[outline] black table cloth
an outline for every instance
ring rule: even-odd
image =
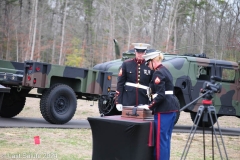
[[[92,129],[93,145],[92,160],[153,160],[153,120],[145,120],[129,118],[125,118],[120,116],[106,116],[104,117],[89,117],[88,120]]]

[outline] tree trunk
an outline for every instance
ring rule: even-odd
[[[177,22],[175,19],[174,32],[174,47],[173,51],[175,52],[176,51],[177,43],[178,37],[177,39],[178,35],[177,34],[178,30],[177,32],[178,27]]]
[[[17,44],[18,48],[17,49],[19,53],[18,60],[19,61],[21,61],[22,62],[24,58],[23,55],[22,51],[23,51],[22,47],[20,46],[23,46],[23,36],[19,36],[21,37],[18,36],[19,39],[18,42],[18,46]],[[20,11],[19,18],[19,26],[15,28],[19,28],[19,30],[17,34],[21,34],[23,33],[22,30],[22,12],[23,4],[22,0],[19,0],[19,7]]]
[[[166,51],[167,53],[169,49],[169,45],[170,39],[172,35],[174,23],[175,23],[178,11],[179,8],[178,8],[180,0],[173,0],[173,2],[171,6],[170,17],[169,16],[168,29],[167,39],[166,46]]]
[[[8,29],[7,32],[7,41],[6,54],[6,60],[9,60],[9,49],[10,41],[9,43],[10,39],[9,35],[10,36]]]
[[[6,56],[5,57],[7,61],[9,58],[8,59],[9,55],[9,43],[10,39],[9,35],[10,37],[9,28],[9,5],[5,4],[5,13],[4,18],[5,18],[4,22],[5,26],[4,25],[5,29],[7,41],[6,44]]]
[[[41,13],[40,18],[39,27],[39,31],[38,36],[39,34],[38,39],[38,47],[37,56],[37,60],[38,62],[41,61],[41,41],[42,37],[41,39],[42,35],[42,26],[43,26],[42,22],[43,22],[44,4],[42,3],[40,3],[41,10],[40,11],[40,15]]]
[[[209,12],[210,7],[208,3],[207,3],[204,11],[205,15],[204,16],[204,22],[203,26],[202,39],[202,44],[201,53],[206,53],[207,49],[206,48],[208,36],[208,26],[210,21],[209,18],[210,20],[209,16],[210,16],[209,14],[210,10]]]
[[[84,38],[85,44],[84,48],[85,46],[85,53],[87,61],[85,64],[86,67],[92,67],[93,65],[93,51],[91,45],[92,47],[92,39],[93,35],[92,30],[92,24],[93,8],[93,1],[95,0],[84,0],[85,12],[85,27],[84,25],[85,32],[85,36]],[[90,63],[87,63],[88,62]]]
[[[220,52],[219,51],[218,48],[220,44],[221,33],[223,32],[221,32],[222,28],[222,23],[224,16],[226,8],[227,10],[228,3],[225,3],[225,5],[222,11],[221,12],[220,18],[220,22],[218,26],[217,35],[215,48],[214,57],[215,58],[217,59],[218,57],[216,53]]]
[[[195,23],[194,22],[196,19],[197,21],[196,14],[196,10],[197,6],[196,5],[196,0],[195,3],[193,7],[193,12],[191,16],[191,20],[188,34],[189,35],[188,37],[186,46],[187,46],[185,51],[187,52],[185,53],[189,53],[193,52],[192,49],[193,48],[189,46],[194,46],[195,44],[195,38],[194,38],[195,36],[194,27],[193,27]]]
[[[30,22],[29,27],[29,37],[27,45],[27,47],[25,55],[25,59],[24,60],[30,59],[28,58],[29,56],[29,51],[32,44],[32,36],[33,38],[32,34],[32,30],[33,20],[33,16],[34,12],[31,10],[30,5],[30,0],[29,3],[29,11],[30,19],[29,17]],[[34,3],[32,3],[32,8],[34,8]]]
[[[53,37],[52,50],[51,59],[51,63],[53,64],[57,63],[55,62],[55,58],[56,42],[57,26],[58,14],[55,14],[59,12],[59,2],[56,2],[56,5],[54,9],[53,8],[52,17],[52,28],[51,28],[53,33]]]
[[[34,53],[35,47],[36,35],[37,21],[37,16],[38,4],[38,0],[35,0],[35,4],[34,15],[34,24],[33,39],[31,52],[31,56],[30,60],[33,60]]]
[[[16,31],[15,34],[16,32],[16,61],[19,62],[19,46],[18,43],[19,45],[18,38],[18,31],[17,27],[15,27]]]
[[[63,65],[64,61],[64,58],[61,57],[64,57],[63,48],[64,43],[65,29],[66,14],[66,12],[68,1],[69,0],[65,0],[64,11],[63,17],[62,30],[62,31],[61,43],[60,50],[59,65]]]
[[[155,39],[155,26],[157,19],[156,15],[155,17],[156,13],[156,10],[157,0],[153,0],[152,5],[151,17],[150,22],[151,27],[150,31],[150,35],[151,39],[150,41],[151,45],[154,45]]]

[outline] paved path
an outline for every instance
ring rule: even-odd
[[[83,128],[88,129],[90,128],[90,126],[87,120],[76,120],[74,119],[65,124],[61,125],[51,124],[46,121],[42,118],[27,118],[23,117],[7,118],[1,118],[0,116],[0,128],[21,128],[25,127],[28,128],[51,128],[70,129],[79,129]],[[238,128],[221,128],[222,134],[225,135],[240,136],[240,129]],[[173,132],[176,133],[189,133],[191,130],[191,126],[176,125],[174,128]],[[199,127],[196,131],[196,133],[202,133],[202,129],[200,128]],[[206,133],[211,133],[211,129],[207,128],[205,128]],[[219,133],[217,128],[215,128],[218,135],[218,133]]]
[[[38,128],[90,128],[90,126],[87,120],[74,120],[74,119],[63,125],[61,125],[51,124],[46,121],[42,118],[27,118],[23,117],[7,118],[1,118],[0,116],[0,128],[8,127],[13,127],[13,128],[17,127]]]

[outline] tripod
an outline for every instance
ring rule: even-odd
[[[213,128],[214,122],[213,124],[213,119],[212,114],[216,120],[217,120],[217,117],[216,113],[215,108],[216,107],[212,106],[212,101],[208,99],[206,99],[202,101],[202,105],[200,106],[199,107],[197,114],[194,120],[194,124],[191,129],[188,139],[183,152],[182,155],[181,160],[183,159],[185,160],[187,155],[195,133],[201,118],[202,117],[203,141],[204,159],[205,160],[206,155],[205,150],[205,133],[204,122],[208,122],[208,118],[210,118],[212,126],[212,159],[214,159],[214,148],[213,133],[214,133],[217,144],[221,159],[223,159],[222,153],[220,147],[217,136],[216,135],[216,131],[214,127]],[[219,125],[218,121],[217,121],[216,121],[219,133],[225,153],[226,159],[228,159],[228,158],[222,135]],[[203,95],[209,94],[209,92],[208,92]]]

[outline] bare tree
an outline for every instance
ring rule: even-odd
[[[239,42],[240,32],[240,13],[239,0],[228,0],[224,1],[216,0],[152,0],[148,1],[140,0],[135,0],[131,1],[127,0],[100,0],[96,1],[92,0],[33,0],[7,0],[0,0],[0,58],[10,60],[21,61],[38,58],[37,61],[44,61],[52,63],[64,64],[68,59],[65,60],[65,54],[76,54],[73,56],[81,56],[81,61],[78,66],[91,67],[97,63],[110,60],[115,58],[113,43],[113,39],[117,39],[121,50],[125,51],[131,47],[131,43],[138,41],[149,43],[155,48],[164,51],[176,50],[180,53],[189,52],[195,53],[200,52],[206,52],[209,58],[228,59],[237,59],[240,54]]]
[[[59,1],[56,1],[56,4],[52,11],[52,20],[51,18],[52,22],[52,27],[51,29],[53,33],[52,51],[51,58],[51,63],[55,63],[55,58],[54,58],[55,56],[56,44],[57,28],[58,24],[57,23],[58,18],[58,14],[57,14],[59,10]]]
[[[18,30],[17,26],[15,26],[15,30],[16,42],[16,61],[19,62],[19,47],[18,34]]]
[[[150,31],[151,35],[150,33],[151,38],[150,42],[152,46],[155,42],[155,38],[156,32],[155,33],[156,28],[154,27],[156,27],[156,23],[158,18],[158,12],[156,10],[157,4],[157,0],[153,0],[152,4],[151,17],[150,21],[151,27]]]
[[[130,4],[129,1],[125,1],[126,3],[123,2],[122,5],[123,3],[123,8],[119,14],[120,14],[121,18],[122,18],[125,25],[124,30],[128,31],[127,32],[127,41],[126,45],[128,49],[129,48],[132,41],[134,26],[135,18],[137,14],[138,10],[138,7],[137,6],[133,7],[131,2]],[[133,1],[134,4],[136,4],[136,1],[138,0]]]
[[[170,11],[169,15],[168,30],[167,38],[166,43],[166,52],[168,52],[169,47],[170,39],[172,35],[173,29],[177,16],[177,14],[179,9],[178,7],[181,0],[172,0]]]
[[[109,17],[108,30],[109,30],[107,38],[107,53],[110,53],[110,56],[108,56],[109,61],[111,59],[115,59],[116,57],[116,55],[114,53],[113,41],[115,33],[115,18],[117,10],[117,7],[119,3],[118,1],[114,1],[104,0],[105,10],[106,14],[107,12],[107,17]]]
[[[60,51],[59,63],[58,64],[60,65],[64,63],[64,59],[61,58],[64,57],[63,48],[64,43],[65,29],[66,15],[67,13],[66,12],[68,1],[69,0],[65,0],[64,9],[63,17],[62,30],[61,42]]]
[[[28,11],[30,16],[29,20],[30,18],[29,31],[29,36],[28,40],[27,47],[25,55],[25,60],[27,60],[29,55],[29,51],[32,44],[32,37],[33,39],[32,32],[33,18],[34,13],[30,7],[31,2],[29,0],[29,10]],[[32,3],[32,8],[34,8],[34,3]]]
[[[34,7],[35,5],[34,10],[34,27],[33,36],[32,40],[33,38],[32,44],[31,55],[30,60],[33,60],[35,46],[36,36],[37,21],[37,16],[38,4],[38,0],[35,0],[35,2]]]
[[[39,16],[39,22],[38,37],[38,45],[37,49],[38,47],[37,54],[37,61],[41,61],[41,43],[42,35],[43,23],[44,11],[45,7],[44,9],[45,6],[43,2],[44,1],[39,1],[40,3],[39,7],[40,13],[38,14]]]

